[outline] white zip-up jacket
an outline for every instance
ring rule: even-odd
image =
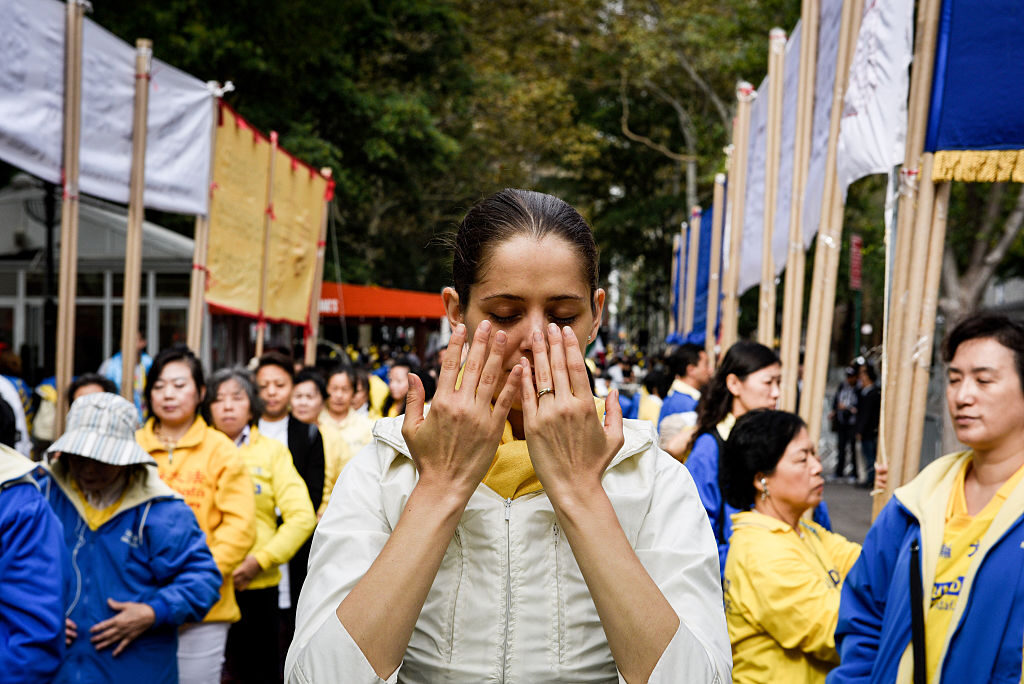
[[[616,667],[592,597],[546,494],[541,492],[506,501],[482,483],[472,495],[459,522],[415,626],[402,664],[386,681],[379,678],[336,616],[337,607],[368,569],[388,539],[418,478],[401,433],[402,417],[377,421],[373,442],[344,469],[313,539],[308,575],[298,602],[295,635],[285,663],[288,682],[411,683],[453,683],[624,682]],[[680,617],[679,627],[649,679],[650,683],[730,682],[731,652],[724,614],[716,545],[708,519],[688,471],[658,447],[652,424],[626,419],[624,445],[608,467],[602,481],[626,535],[642,563]]]

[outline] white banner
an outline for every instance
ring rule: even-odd
[[[742,295],[749,288],[760,284],[762,247],[764,224],[765,178],[766,172],[766,136],[769,78],[765,77],[758,89],[756,98],[752,104],[749,136],[743,229],[741,244],[738,294]]]
[[[801,42],[801,23],[797,22],[787,42],[783,76],[783,90],[782,119],[776,207],[772,245],[772,252],[775,275],[781,274],[785,270],[788,253],[790,212],[791,208],[798,97]]]
[[[812,134],[808,172],[805,188],[802,222],[802,235],[805,248],[809,247],[818,231],[821,218],[831,112],[841,23],[842,0],[822,0],[820,7]]]
[[[0,0],[0,135],[0,158],[47,181],[60,184],[62,167],[65,5],[55,0]],[[149,101],[144,204],[150,208],[186,214],[207,213],[213,95],[204,83],[158,60],[153,60]],[[136,50],[87,18],[83,27],[82,116],[79,187],[82,193],[125,204],[129,195]]]
[[[877,0],[866,5],[858,37],[843,107],[843,115],[838,145],[837,166],[838,182],[844,198],[849,185],[860,177],[876,173],[886,173],[903,160],[907,125],[907,104],[909,84],[909,69],[913,47],[913,3],[902,0]]]

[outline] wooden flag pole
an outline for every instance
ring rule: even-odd
[[[689,233],[686,274],[685,289],[684,318],[681,334],[686,335],[693,331],[697,278],[698,256],[702,217],[700,206],[694,206],[691,210],[691,218],[688,229]]]
[[[681,267],[681,259],[679,253],[681,239],[679,233],[673,234],[672,253],[672,269],[671,284],[672,320],[671,330],[673,334],[679,333],[681,327],[680,314],[680,305],[679,301],[682,295],[679,282]]]
[[[907,482],[917,474],[920,461],[934,338],[935,324],[944,248],[951,185],[948,181],[938,185],[933,195],[929,240],[919,240],[927,246],[927,268],[925,272],[920,320],[912,363],[911,397],[906,426],[906,445],[904,449],[903,481]],[[919,216],[923,209],[919,204],[918,208]],[[925,165],[930,167],[933,162],[929,161]]]
[[[914,235],[909,252],[909,272],[907,276],[907,295],[903,308],[901,343],[895,365],[889,367],[898,377],[893,397],[893,406],[899,407],[899,435],[894,434],[895,451],[888,456],[894,457],[889,463],[891,476],[902,484],[914,476],[908,476],[908,467],[912,467],[915,475],[920,456],[906,453],[909,427],[907,420],[913,396],[914,356],[922,353],[930,362],[931,338],[924,340],[918,338],[918,331],[921,326],[924,292],[923,284],[927,273],[935,187],[932,181],[933,155],[925,152],[921,158],[921,172],[912,230]],[[927,341],[927,352],[923,349]]]
[[[49,342],[55,345],[57,403],[54,430],[54,436],[62,435],[67,408],[65,399],[73,372],[75,339],[79,210],[78,188],[80,160],[81,97],[83,3],[73,0],[66,4],[63,153],[63,199],[62,203],[58,306],[57,339]]]
[[[188,347],[199,355],[201,349],[205,306],[205,293],[207,281],[207,264],[209,233],[209,206],[206,215],[196,215],[194,245],[193,266],[191,277],[186,340]],[[210,201],[212,202],[214,171],[216,155],[216,144],[220,106],[220,97],[215,95],[212,99],[213,114],[210,137],[210,164],[208,178],[208,189]]]
[[[758,316],[758,341],[769,347],[774,347],[776,308],[775,267],[773,253],[773,239],[778,190],[783,110],[783,91],[786,32],[780,28],[772,28],[769,34],[768,95],[766,129],[765,182],[762,243],[761,270]]]
[[[808,171],[813,125],[813,112],[816,71],[818,28],[820,9],[818,0],[805,0],[802,4],[800,68],[798,85],[796,131],[794,142],[793,180],[790,213],[781,338],[782,375],[780,409],[792,412],[796,410],[800,345],[802,329],[805,267],[805,253],[803,239],[803,205]]]
[[[912,356],[914,342],[907,339],[915,335],[920,318],[909,316],[907,311],[912,299],[911,288],[921,287],[910,279],[913,254],[915,213],[920,201],[918,194],[924,184],[920,179],[923,163],[922,159],[927,122],[940,8],[940,0],[922,0],[918,8],[915,49],[911,74],[908,113],[908,126],[897,213],[897,233],[892,266],[893,288],[889,294],[889,312],[886,351],[883,366],[882,397],[882,415],[879,440],[879,461],[890,465],[887,489],[874,501],[874,516],[878,514],[894,490],[904,482],[903,453],[906,443],[906,423],[903,417],[908,407],[909,393],[905,387],[901,393],[900,383],[913,383],[908,373],[911,362],[904,358]],[[921,242],[928,243],[928,239],[924,234],[916,236]],[[906,321],[912,321],[913,332],[906,327]]]
[[[262,356],[264,348],[265,323],[265,309],[268,280],[269,253],[271,241],[271,232],[273,217],[273,192],[274,168],[278,146],[278,135],[276,131],[270,131],[270,150],[268,166],[269,165],[266,195],[266,206],[264,222],[264,241],[262,253],[258,312],[257,335],[255,350],[256,357]]]
[[[138,336],[144,209],[145,169],[148,105],[152,60],[152,41],[139,38],[136,43],[135,74],[135,88],[130,185],[125,260],[121,342],[122,370],[121,395],[130,401],[134,401],[135,379],[138,360]]]
[[[738,338],[738,296],[740,257],[742,239],[745,197],[745,187],[751,104],[756,96],[756,92],[749,82],[742,81],[736,86],[737,108],[733,134],[734,146],[731,162],[729,186],[729,208],[730,216],[728,261],[723,282],[722,320],[720,329],[721,347],[725,353]]]
[[[705,351],[712,368],[716,366],[715,341],[715,333],[718,320],[718,312],[720,296],[720,269],[724,219],[724,200],[726,176],[720,173],[715,176],[713,198],[710,256],[707,303],[707,311],[705,335]]]
[[[842,233],[843,199],[838,187],[836,168],[838,141],[845,90],[863,9],[863,0],[854,0],[843,3],[835,80],[834,84],[822,206],[822,223],[817,237],[810,306],[808,316],[804,390],[800,402],[800,414],[807,424],[812,443],[817,444],[821,433],[822,406],[826,387],[839,252]]]
[[[323,280],[328,222],[331,201],[325,197],[323,207],[319,237],[317,245],[317,259],[308,318],[308,331],[304,348],[304,366],[314,366],[316,362],[316,352],[320,323],[319,305]],[[323,167],[320,171],[321,175],[329,182],[333,171],[328,167]]]

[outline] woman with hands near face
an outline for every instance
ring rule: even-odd
[[[285,674],[289,681],[329,681],[340,671],[356,682],[403,681],[703,681],[727,680],[730,664],[714,542],[691,477],[658,447],[650,424],[624,421],[614,395],[603,421],[589,385],[581,345],[599,329],[605,294],[597,285],[597,250],[589,226],[572,207],[549,195],[509,189],[480,202],[466,216],[454,241],[453,281],[442,297],[454,331],[443,360],[437,391],[425,415],[422,381],[412,375],[405,416],[378,421],[372,447],[353,460],[338,479],[337,498],[317,529]]]

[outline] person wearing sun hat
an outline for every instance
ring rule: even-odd
[[[178,681],[177,630],[182,623],[201,620],[218,599],[222,578],[192,511],[182,498],[160,479],[154,459],[135,442],[136,410],[132,402],[110,393],[93,393],[75,401],[68,414],[66,432],[49,447],[50,473],[41,477],[39,485],[64,528],[63,540],[68,549],[63,571],[68,603],[65,610],[67,654],[54,681],[145,681],[149,684],[172,684]]]

